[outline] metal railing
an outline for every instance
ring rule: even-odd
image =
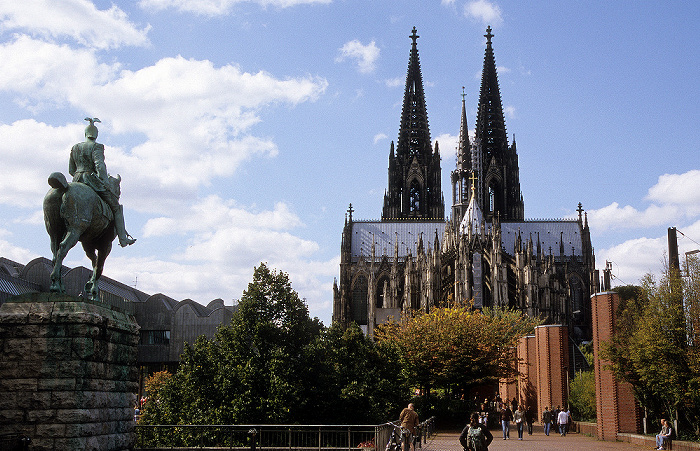
[[[200,448],[263,451],[327,451],[346,450],[383,451],[390,438],[394,424],[387,423],[379,425],[136,425],[136,450],[193,449]],[[434,417],[418,425],[416,445],[420,446],[434,431]]]

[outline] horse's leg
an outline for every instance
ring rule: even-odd
[[[97,257],[95,251],[94,245],[88,244],[84,241],[83,245],[86,255],[90,260],[92,264],[93,272],[91,278],[85,283],[84,291],[88,294],[89,298],[93,298],[92,294],[93,288],[96,283],[96,275]]]
[[[93,268],[92,285],[90,293],[90,298],[95,301],[99,300],[99,288],[98,281],[102,274],[105,261],[111,250],[112,244],[110,240],[109,242],[101,244],[97,251],[96,260],[93,260]]]
[[[62,263],[69,250],[76,245],[80,237],[80,232],[70,227],[57,249],[54,256],[54,266],[51,275],[51,282],[50,291],[52,292],[65,293],[65,289],[61,277],[61,271]]]

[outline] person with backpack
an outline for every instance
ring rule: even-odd
[[[488,447],[493,440],[493,436],[486,425],[479,422],[479,413],[473,412],[470,418],[470,423],[467,424],[459,436],[459,440],[464,450],[473,451],[488,451]]]

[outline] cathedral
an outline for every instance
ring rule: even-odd
[[[393,318],[398,320],[403,312],[420,311],[471,301],[475,307],[509,307],[543,319],[545,324],[567,326],[571,338],[577,342],[591,339],[591,295],[595,292],[598,279],[587,217],[579,202],[577,218],[556,220],[524,220],[524,202],[520,187],[517,144],[508,142],[490,28],[486,30],[486,40],[474,140],[469,139],[465,102],[463,94],[456,167],[451,171],[452,207],[447,218],[441,184],[441,160],[437,141],[432,147],[417,42],[418,36],[414,26],[406,80],[398,139],[389,149],[388,178],[381,219],[373,221],[354,221],[352,205],[348,209],[342,234],[340,274],[334,285],[333,321],[346,325],[355,322],[371,337],[376,326]]]

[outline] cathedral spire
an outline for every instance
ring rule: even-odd
[[[487,162],[494,158],[501,164],[503,149],[508,147],[507,136],[494,54],[491,40],[493,36],[490,25],[485,36],[487,41],[482,72],[480,94],[476,125],[476,135],[482,147],[483,160]]]
[[[518,159],[515,143],[509,146],[508,141],[492,41],[493,36],[490,25],[486,31],[486,47],[483,66],[479,102],[476,121],[475,138],[476,154],[473,170],[480,173],[480,181],[477,193],[485,216],[489,218],[495,216],[504,221],[523,220],[524,214],[522,195],[520,189]]]
[[[430,135],[422,76],[417,46],[418,33],[414,26],[410,37],[412,42],[408,65],[398,141],[390,154],[389,175],[389,185],[384,201],[382,220],[403,219],[444,219],[444,201],[442,197],[440,159],[437,147],[433,153]]]
[[[407,73],[398,143],[397,153],[401,156],[411,158],[418,155],[419,160],[425,160],[430,156],[431,144],[422,76],[417,46],[418,35],[414,26],[411,35],[412,43]]]

